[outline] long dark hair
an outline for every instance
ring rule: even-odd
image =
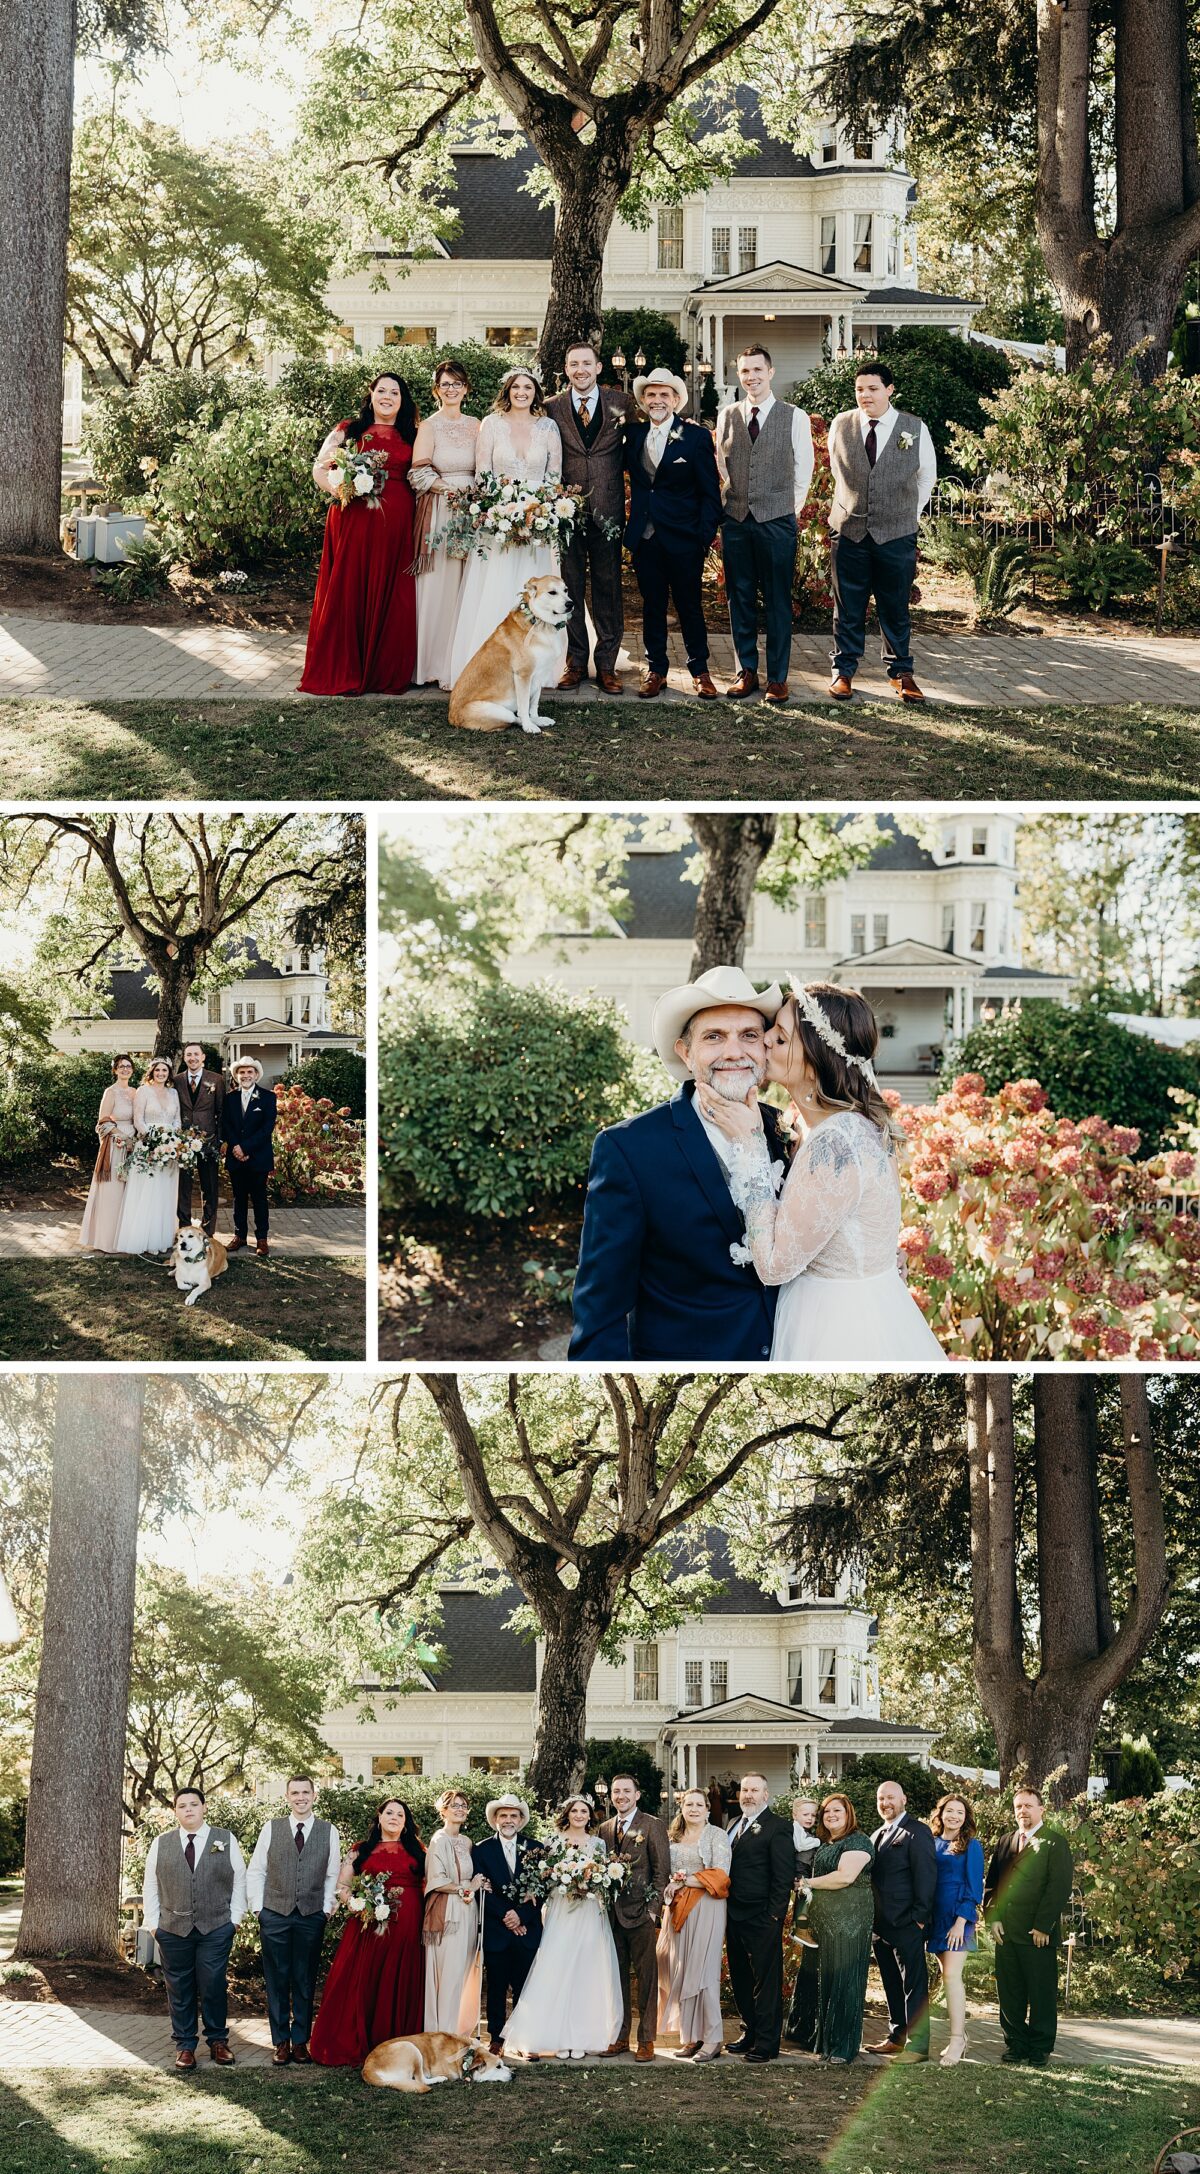
[[[364,434],[376,424],[370,395],[383,378],[390,378],[399,385],[400,393],[400,405],[394,426],[401,437],[410,445],[415,441],[418,419],[414,401],[407,383],[395,370],[380,371],[368,387],[358,414],[344,426],[346,442],[358,442]]]
[[[949,1845],[951,1853],[960,1854],[966,1852],[969,1843],[976,1835],[976,1825],[973,1807],[967,1798],[958,1792],[952,1791],[941,1795],[928,1821],[934,1837],[942,1837],[944,1833],[942,1814],[945,1806],[951,1802],[959,1802],[963,1807],[965,1816],[958,1836]]]
[[[404,1814],[404,1824],[399,1839],[401,1844],[420,1871],[424,1868],[426,1851],[410,1807],[400,1797],[388,1797],[383,1800],[377,1811],[365,1839],[356,1845],[353,1854],[353,1870],[358,1873],[372,1852],[383,1840],[379,1814],[389,1804],[396,1804]]]
[[[890,1112],[879,1091],[854,1064],[827,1043],[804,1014],[793,992],[784,1001],[790,1012],[794,1034],[815,1074],[815,1091],[819,1108],[826,1110],[851,1109],[863,1114],[891,1142],[897,1136]],[[839,1036],[848,1051],[872,1061],[878,1045],[878,1027],[872,1007],[859,991],[821,982],[805,985],[808,995],[815,1000],[831,1029]]]

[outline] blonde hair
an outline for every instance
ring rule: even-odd
[[[696,1786],[683,1789],[679,1795],[677,1812],[668,1829],[668,1838],[673,1841],[681,1839],[685,1831],[686,1824],[683,1809],[683,1803],[688,1797],[697,1796],[704,1800],[706,1825],[712,1823],[709,1808],[707,1792],[702,1788]]]
[[[448,1787],[442,1791],[435,1801],[435,1808],[444,1819],[448,1807],[452,1802],[459,1800],[467,1804],[469,1815],[470,1805],[470,1799],[466,1791],[459,1787]]]

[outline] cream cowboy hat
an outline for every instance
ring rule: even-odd
[[[495,1816],[500,1809],[514,1809],[521,1813],[521,1827],[527,1826],[530,1816],[529,1806],[515,1794],[508,1793],[486,1803],[484,1815],[486,1823],[494,1829],[496,1824]]]
[[[783,995],[777,983],[760,993],[742,969],[735,967],[717,967],[707,971],[694,982],[667,991],[657,1000],[652,1021],[652,1037],[657,1054],[673,1078],[683,1081],[691,1076],[676,1054],[674,1046],[690,1019],[703,1010],[728,1005],[742,1005],[759,1011],[767,1022],[773,1021],[783,1002]]]
[[[644,388],[648,385],[665,385],[672,389],[675,399],[675,411],[678,415],[687,406],[688,390],[684,380],[663,367],[657,367],[647,374],[634,379],[632,388],[635,401],[640,405]]]
[[[243,1068],[253,1067],[256,1075],[256,1083],[263,1078],[263,1067],[259,1061],[251,1057],[242,1057],[233,1062],[230,1066],[230,1076],[235,1077]]]

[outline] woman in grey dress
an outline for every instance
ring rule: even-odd
[[[731,1849],[726,1832],[710,1823],[707,1795],[697,1788],[681,1795],[678,1814],[668,1830],[671,1848],[671,1877],[664,1895],[665,1906],[658,1946],[659,1974],[659,2013],[661,2028],[677,2030],[681,2043],[679,2058],[710,2062],[721,2055],[724,2037],[720,2001],[721,1960],[724,1946]]]

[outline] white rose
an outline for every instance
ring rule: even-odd
[[[374,486],[374,476],[366,471],[359,470],[354,476],[354,491],[356,495],[364,496],[370,494]]]
[[[350,1911],[357,1914],[363,1912],[366,1906],[364,1898],[358,1895],[349,1897],[347,1906]]]
[[[390,1917],[391,1913],[390,1906],[385,1902],[380,1902],[375,1906],[374,1915],[377,1921],[385,1921]]]
[[[571,498],[561,497],[554,502],[554,512],[559,519],[573,519],[575,511],[575,503]]]

